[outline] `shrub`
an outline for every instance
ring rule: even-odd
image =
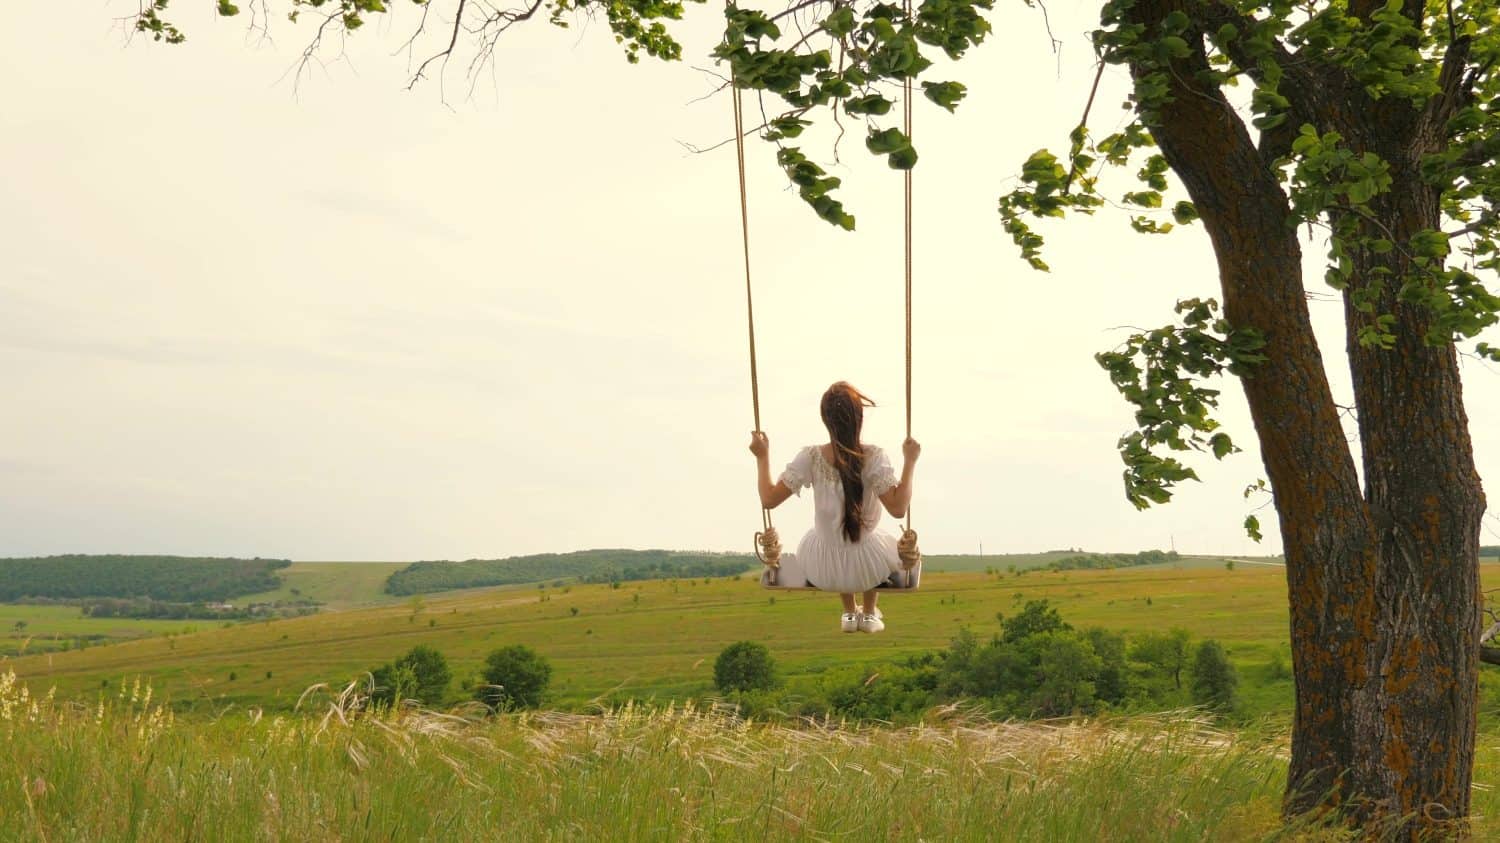
[[[1062,619],[1059,611],[1045,599],[1027,602],[1019,614],[1008,618],[1000,617],[1004,641],[1013,642],[1031,636],[1051,632],[1069,631],[1073,628]]]
[[[769,651],[764,645],[749,641],[740,641],[727,646],[716,659],[714,670],[715,685],[723,693],[771,689],[776,686],[774,663]]]
[[[511,645],[491,652],[486,658],[482,674],[484,684],[475,689],[475,698],[497,710],[510,710],[539,707],[544,697],[553,671],[547,660],[525,645]]]
[[[398,701],[410,699],[429,706],[442,704],[451,680],[451,672],[445,657],[438,651],[426,645],[418,645],[396,660],[372,671],[373,686],[371,696],[372,701],[388,705]]]
[[[1237,704],[1238,679],[1234,666],[1230,662],[1224,649],[1216,640],[1203,640],[1196,651],[1193,668],[1192,691],[1194,702],[1222,713],[1232,712]]]
[[[1145,664],[1158,679],[1170,678],[1174,689],[1182,688],[1182,672],[1187,666],[1189,658],[1189,632],[1179,628],[1173,628],[1166,633],[1148,632],[1136,640],[1129,653],[1131,660]]]
[[[1094,681],[1098,698],[1113,705],[1121,704],[1129,694],[1129,675],[1125,654],[1125,641],[1121,634],[1098,628],[1091,628],[1085,631],[1085,637],[1100,660],[1100,667]]]
[[[1095,681],[1103,665],[1088,640],[1069,632],[1050,632],[1030,637],[1027,643],[1035,642],[1038,646],[1036,662],[1040,679],[1032,696],[1032,710],[1042,716],[1054,716],[1093,711],[1097,694]]]
[[[1266,680],[1272,682],[1289,680],[1293,677],[1285,656],[1280,649],[1273,650],[1266,669]]]

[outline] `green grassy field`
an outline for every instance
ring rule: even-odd
[[[56,685],[60,694],[89,696],[102,684],[142,675],[180,704],[194,701],[284,707],[315,682],[342,682],[423,642],[446,653],[459,677],[473,674],[486,652],[511,642],[530,645],[555,663],[554,690],[558,704],[574,706],[608,695],[666,698],[702,692],[710,682],[712,660],[726,643],[749,638],[767,643],[787,675],[814,673],[847,664],[889,659],[945,646],[965,624],[984,634],[996,628],[996,613],[1017,611],[1025,600],[1048,598],[1076,625],[1131,631],[1185,627],[1197,637],[1218,637],[1244,670],[1264,664],[1286,642],[1287,622],[1283,572],[1267,566],[1230,571],[1219,568],[1192,569],[1038,572],[1018,576],[928,573],[917,594],[887,596],[883,602],[890,629],[877,636],[837,633],[838,600],[830,594],[764,592],[749,579],[638,582],[616,589],[601,585],[479,591],[426,598],[415,612],[410,602],[201,631],[195,634],[130,641],[114,646],[12,660],[15,671],[37,687]],[[1258,710],[1290,698],[1289,682],[1257,691],[1264,698],[1248,700]]]
[[[295,562],[291,566],[279,572],[283,585],[280,589],[239,598],[234,602],[241,604],[308,599],[323,602],[330,611],[377,604],[397,602],[403,599],[386,594],[383,589],[387,578],[393,573],[409,564],[405,562]]]
[[[924,556],[924,567],[926,571],[950,573],[961,572],[984,572],[989,571],[1008,573],[1012,567],[1022,572],[1045,567],[1053,562],[1072,556],[1085,555],[1088,551],[1056,550],[1041,553],[984,555],[970,554],[936,555]],[[1141,568],[1223,568],[1227,560],[1234,559],[1237,565],[1261,566],[1282,564],[1282,557],[1241,557],[1218,555],[1183,555],[1180,559],[1167,563],[1137,566]]]
[[[76,607],[0,604],[0,657],[52,652],[83,643],[94,645],[193,632],[222,626],[221,622],[203,619],[181,620],[92,619],[83,617]],[[243,596],[232,601],[239,605],[261,602],[313,600],[323,603],[325,612],[382,606],[410,605],[410,597],[394,597],[384,592],[385,579],[408,563],[400,562],[298,562],[279,572],[284,585],[275,591]],[[935,555],[924,560],[929,576],[942,573],[979,573],[989,569],[1004,573],[1013,565],[1020,571],[1030,571],[1076,553],[1064,550],[1033,554],[971,555]],[[1187,556],[1175,564],[1152,567],[1165,569],[1192,568],[1222,569],[1225,557]],[[467,596],[497,589],[452,592],[423,597],[423,601],[453,601],[468,610],[472,599]],[[534,586],[505,586],[509,591],[525,591]],[[624,586],[633,591],[636,583]],[[18,630],[18,621],[26,625]]]
[[[1026,600],[1048,598],[1073,624],[1130,632],[1184,627],[1196,638],[1217,638],[1246,677],[1258,680],[1277,651],[1288,652],[1284,572],[1276,566],[1239,566],[1232,572],[1219,567],[1027,573],[1021,576],[931,572],[916,594],[887,595],[882,602],[890,628],[879,636],[837,633],[838,600],[830,594],[762,591],[751,579],[637,582],[616,589],[605,585],[477,590],[298,618],[220,626],[196,622],[197,632],[137,639],[114,645],[10,659],[7,664],[37,688],[56,686],[60,695],[90,697],[103,686],[142,676],[181,707],[215,708],[229,703],[285,709],[313,683],[347,681],[419,644],[431,644],[450,658],[456,678],[472,676],[487,652],[513,642],[533,647],[554,663],[553,700],[562,707],[581,707],[596,699],[665,699],[703,694],[710,687],[713,658],[729,642],[752,638],[768,645],[786,676],[794,677],[941,648],[965,625],[984,636],[997,629],[996,614],[1017,612]],[[1251,714],[1287,709],[1291,699],[1290,680],[1244,682],[1245,704]],[[1500,566],[1483,566],[1488,583],[1500,582]],[[187,632],[193,621],[161,632]],[[57,624],[91,623],[74,617]]]
[[[0,657],[58,652],[66,648],[99,645],[169,635],[177,635],[222,627],[224,622],[210,619],[167,620],[163,619],[85,618],[78,606],[6,604],[0,602]],[[365,606],[394,603],[408,598],[396,598],[383,593],[385,578],[408,563],[400,562],[299,562],[279,572],[284,585],[278,590],[235,598],[236,605],[264,602],[314,600],[325,604],[324,611],[337,611]]]
[[[84,618],[77,606],[0,604],[0,656],[12,657],[23,654],[57,651],[64,647],[93,646],[146,637],[192,632],[216,625],[213,620],[186,620],[98,618]]]

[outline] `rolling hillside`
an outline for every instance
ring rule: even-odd
[[[708,685],[712,660],[726,643],[749,638],[766,642],[788,674],[810,673],[853,662],[883,660],[942,647],[966,624],[982,634],[994,629],[996,613],[1014,613],[1026,599],[1051,599],[1076,625],[1138,631],[1181,626],[1199,637],[1218,637],[1242,666],[1263,665],[1287,638],[1283,572],[1266,566],[1230,572],[1220,569],[1083,571],[1002,576],[930,573],[918,594],[886,596],[883,603],[891,628],[878,636],[838,634],[836,598],[824,594],[763,592],[748,578],[633,583],[616,589],[606,585],[472,592],[426,599],[419,607],[401,603],[302,618],[262,622],[14,660],[16,671],[37,687],[57,684],[60,694],[91,694],[106,680],[117,683],[141,675],[180,703],[204,701],[290,707],[305,688],[320,681],[345,681],[421,642],[448,654],[459,678],[474,673],[485,652],[508,643],[532,645],[555,663],[554,687],[559,704],[580,705],[600,696],[691,695]],[[1289,686],[1267,692],[1289,698]]]

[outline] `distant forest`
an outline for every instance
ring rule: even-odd
[[[197,602],[190,603],[159,601],[147,598],[87,598],[79,602],[83,616],[94,618],[165,619],[207,619],[222,620],[304,616],[319,611],[319,604],[309,600],[267,602],[238,606],[216,602],[211,603]]]
[[[1121,553],[1114,554],[1084,553],[1055,560],[1044,566],[1046,570],[1057,571],[1088,569],[1110,569],[1167,563],[1179,560],[1181,556],[1175,551],[1150,550],[1131,554]]]
[[[25,598],[47,598],[69,600],[88,598],[146,598],[154,600],[187,603],[227,600],[238,596],[276,590],[282,585],[276,572],[291,565],[290,560],[268,559],[200,558],[168,556],[64,555],[47,557],[0,559],[0,602],[12,602]]]
[[[750,554],[699,553],[656,550],[589,550],[563,554],[546,554],[487,560],[473,559],[462,562],[446,561],[421,561],[399,570],[388,578],[385,589],[387,593],[400,596],[456,589],[564,580],[584,582],[609,582],[651,579],[713,577],[736,575],[758,564]]]

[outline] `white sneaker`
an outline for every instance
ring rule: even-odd
[[[855,613],[843,613],[841,616],[841,630],[846,633],[855,632],[859,627],[860,622],[859,620],[860,616]]]
[[[857,625],[859,630],[863,632],[872,633],[880,632],[886,627],[878,613],[866,614],[861,613],[858,617]]]

